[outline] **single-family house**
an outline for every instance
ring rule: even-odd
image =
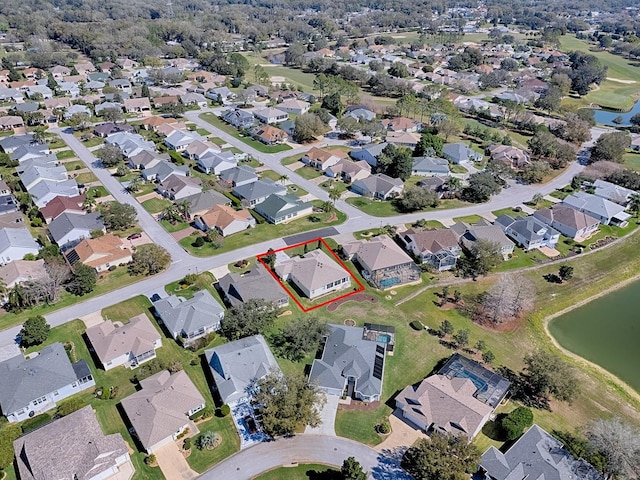
[[[256,124],[256,120],[252,113],[247,111],[238,109],[228,110],[224,112],[221,118],[226,122],[239,129],[246,129],[250,128]]]
[[[358,161],[361,160],[366,161],[372,167],[377,167],[377,158],[388,144],[389,143],[379,143],[377,144],[372,144],[366,145],[356,149],[352,150],[349,154],[353,159]]]
[[[347,107],[343,116],[353,118],[360,121],[361,120],[367,122],[373,121],[376,117],[376,113],[369,108],[362,105],[354,105]]]
[[[4,265],[0,266],[0,278],[8,291],[16,285],[25,282],[46,279],[49,275],[46,269],[43,259],[40,259],[32,261],[24,261],[26,260],[14,260]]]
[[[12,193],[11,193],[6,184],[3,180],[0,180],[0,189],[5,189],[0,195],[0,216],[10,213],[17,212],[19,211],[19,203]]]
[[[288,139],[288,134],[284,131],[276,127],[269,125],[262,125],[254,128],[251,132],[251,136],[255,139],[267,145],[271,145],[283,143]]]
[[[533,216],[545,224],[551,227],[567,237],[575,240],[579,242],[589,238],[597,231],[600,224],[600,220],[580,211],[565,205],[557,204],[549,208],[541,209],[534,212]]]
[[[237,96],[228,88],[223,86],[223,87],[212,88],[205,93],[205,97],[214,101],[215,102],[227,103],[226,100],[235,98]]]
[[[252,111],[253,116],[260,121],[267,124],[279,123],[285,121],[289,119],[288,113],[278,108],[270,107],[263,108],[259,108]]]
[[[492,161],[502,162],[509,167],[518,169],[523,167],[530,163],[530,157],[528,153],[516,147],[507,145],[491,145],[488,149]]]
[[[199,216],[195,217],[195,226],[205,232],[211,229],[215,229],[221,236],[226,236],[246,230],[255,226],[256,220],[247,209],[236,210],[226,205],[216,205],[207,212]]]
[[[142,313],[130,319],[128,323],[117,323],[107,320],[87,328],[86,335],[94,351],[105,371],[120,366],[135,368],[141,364],[156,357],[156,350],[162,346],[162,340],[161,336],[149,319],[146,314]]]
[[[17,116],[8,115],[0,117],[0,130],[4,131],[16,129],[24,126],[24,121],[21,116]]]
[[[86,115],[90,117],[92,113],[89,107],[79,104],[74,104],[65,110],[63,116],[66,121],[75,115],[79,115],[81,114]]]
[[[49,147],[45,145],[37,143],[33,143],[28,145],[22,145],[16,148],[13,152],[9,153],[10,159],[21,163],[27,160],[44,156],[51,154]]]
[[[15,171],[19,174],[32,167],[32,166],[49,168],[54,167],[60,165],[60,162],[57,158],[55,154],[41,154],[38,156],[31,156],[28,158],[25,157],[15,168]],[[19,150],[18,150],[11,155],[17,154]]]
[[[151,166],[148,166],[142,170],[142,177],[147,181],[163,182],[171,176],[187,176],[189,172],[188,166],[182,165],[183,166],[177,165],[167,160],[163,159]]]
[[[194,141],[190,142],[183,151],[183,155],[187,156],[190,159],[194,160],[198,160],[204,156],[213,153],[218,154],[222,153],[221,152],[220,148],[216,145],[206,140],[194,139]],[[234,153],[228,152],[232,155]]]
[[[267,199],[271,194],[283,195],[287,195],[287,189],[284,185],[277,183],[270,179],[266,178],[239,186],[235,186],[232,191],[233,195],[242,200],[246,204],[251,207],[254,207]]]
[[[0,138],[0,146],[5,153],[10,154],[14,153],[18,148],[22,147],[26,147],[35,144],[33,134],[29,133],[30,134],[18,135],[14,135]],[[37,145],[41,145],[44,151],[48,151],[48,146],[40,144]]]
[[[208,106],[208,102],[205,96],[201,94],[193,92],[189,92],[179,96],[180,101],[183,105],[188,106],[196,106],[200,108],[205,108]]]
[[[610,201],[626,207],[633,196],[638,192],[600,179],[596,179],[593,184],[594,192],[595,195]]]
[[[354,181],[366,178],[371,175],[371,166],[366,162],[362,160],[358,161],[352,161],[346,158],[340,160],[335,164],[326,169],[325,174],[330,177],[339,179],[346,183],[351,183]]]
[[[170,149],[179,152],[184,152],[189,145],[194,142],[198,140],[198,136],[194,135],[193,133],[179,130],[175,130],[164,139],[165,146]]]
[[[141,135],[128,132],[119,132],[109,136],[105,139],[105,143],[116,145],[121,149],[125,157],[129,158],[145,150],[155,151],[155,144],[151,141],[145,140]]]
[[[202,191],[202,182],[199,177],[194,177],[177,174],[171,174],[157,185],[157,190],[161,195],[173,201],[180,200],[184,198],[198,193]]]
[[[151,111],[151,106],[149,98],[145,97],[139,98],[129,98],[123,100],[123,107],[126,113],[138,113],[147,112]]]
[[[450,173],[448,160],[441,158],[428,157],[425,156],[421,157],[415,157],[413,160],[412,174],[420,176],[448,176]]]
[[[136,436],[147,453],[153,453],[163,446],[172,443],[177,437],[188,429],[194,433],[198,430],[189,417],[205,407],[205,399],[184,370],[171,374],[168,370],[164,370],[139,382],[141,389],[121,400],[121,406]]]
[[[22,260],[28,254],[36,256],[39,252],[40,246],[32,236],[29,230],[26,227],[22,226],[18,228],[0,228],[0,264],[3,265],[16,260]]]
[[[105,138],[116,133],[123,132],[133,132],[134,130],[132,126],[128,124],[120,123],[120,124],[111,122],[113,123],[106,123],[100,124],[95,126],[93,132],[97,137]]]
[[[255,182],[258,180],[258,176],[254,168],[247,165],[240,165],[220,172],[219,176],[220,180],[228,186],[236,188],[244,186]]]
[[[402,236],[408,250],[422,263],[426,263],[431,264],[437,271],[444,271],[452,269],[456,265],[457,259],[461,256],[462,250],[458,242],[458,237],[456,233],[449,229],[445,228],[444,229],[422,230],[416,230],[410,229],[403,233]]]
[[[305,202],[299,199],[296,195],[288,194],[284,195],[276,194],[271,194],[263,201],[255,206],[256,212],[263,216],[269,223],[275,224],[286,223],[309,214],[313,213],[313,204],[310,202]]]
[[[421,136],[419,133],[411,132],[401,132],[403,131],[396,132],[390,131],[385,136],[385,142],[391,144],[398,146],[403,146],[411,149],[415,149],[416,145],[419,143]]]
[[[95,105],[94,110],[96,116],[102,116],[105,111],[114,110],[122,112],[123,107],[121,103],[115,102],[109,102],[105,101],[105,102]]]
[[[481,221],[474,225],[470,225],[463,222],[458,222],[451,227],[454,232],[459,235],[459,240],[463,248],[470,250],[478,240],[483,240],[496,244],[505,261],[514,251],[515,245],[505,234],[501,226],[497,225],[492,225],[485,221]]]
[[[555,248],[561,233],[532,216],[514,218],[505,214],[499,216],[493,224],[501,226],[508,237],[514,240],[516,244],[526,250],[538,249],[544,247]]]
[[[71,75],[71,71],[68,67],[59,65],[55,65],[48,70],[55,79],[60,79],[64,77]]]
[[[71,197],[77,197],[79,194],[78,186],[75,180],[70,179],[62,182],[58,182],[47,180],[43,180],[34,185],[28,192],[30,194],[35,205],[41,208],[47,205],[49,201],[58,196]]]
[[[231,200],[222,194],[213,189],[208,190],[189,196],[185,197],[180,201],[189,203],[189,214],[190,218],[194,218],[196,216],[201,215],[207,212],[216,205],[231,205]]]
[[[364,278],[377,288],[384,289],[420,281],[420,269],[409,255],[389,237],[384,234],[368,240],[354,241],[343,244],[342,249],[344,256],[358,265]]]
[[[351,287],[351,276],[349,272],[320,249],[316,249],[301,255],[275,262],[275,272],[283,282],[292,282],[308,299],[313,299],[331,292],[347,289]]]
[[[68,180],[68,174],[65,166],[49,167],[32,166],[19,174],[20,179],[27,192],[38,183],[47,180],[53,182],[63,182]]]
[[[427,433],[434,432],[465,436],[470,441],[476,436],[505,397],[510,386],[510,382],[498,374],[487,369],[480,364],[459,354],[454,354],[437,373],[426,378],[417,385],[409,385],[396,396],[396,406],[402,414],[403,418]]]
[[[249,300],[256,299],[261,299],[267,302],[272,302],[278,308],[286,307],[289,303],[289,296],[278,282],[266,268],[263,264],[257,262],[250,270],[241,274],[235,273],[229,273],[222,277],[218,281],[218,288],[223,294],[225,302],[232,307],[241,305]]]
[[[324,171],[335,165],[340,161],[348,158],[347,154],[338,150],[327,150],[316,147],[312,147],[309,151],[305,153],[301,160],[304,164],[317,170]]]
[[[282,111],[293,114],[300,115],[307,113],[309,111],[310,105],[308,102],[302,100],[296,99],[289,99],[285,100],[277,105],[277,108]]]
[[[176,340],[180,339],[185,345],[196,339],[220,329],[220,323],[224,316],[224,309],[207,290],[200,290],[191,299],[187,299],[173,295],[169,297],[159,300],[154,303],[155,312],[173,338]]]
[[[368,198],[372,198],[378,200],[386,200],[401,195],[404,189],[404,184],[401,179],[389,177],[385,174],[380,173],[352,182],[351,189],[354,193],[361,195]]]
[[[625,207],[601,197],[581,191],[568,195],[561,203],[575,209],[599,220],[601,224],[605,225],[626,226],[631,215],[625,212]]]
[[[229,151],[216,153],[211,151],[201,156],[197,160],[196,167],[204,173],[210,174],[219,175],[223,172],[233,168],[237,166],[238,161],[235,155]]]
[[[94,269],[97,273],[108,271],[110,267],[113,267],[127,264],[132,261],[132,251],[125,244],[121,238],[116,235],[109,234],[94,238],[86,238],[82,240],[76,245],[65,253],[65,257],[71,266],[79,262]]]
[[[455,164],[468,161],[477,162],[482,160],[483,156],[482,154],[477,152],[465,144],[463,143],[448,143],[443,146],[443,157]]]
[[[121,79],[117,79],[109,80],[108,83],[109,86],[125,92],[130,93],[131,92],[131,88],[132,86],[129,80],[125,78],[119,78]]]
[[[46,85],[36,85],[28,87],[27,91],[27,95],[30,99],[34,99],[38,96],[41,96],[42,99],[49,99],[53,98],[53,91]]]
[[[364,335],[363,328],[329,324],[329,333],[324,342],[322,356],[313,362],[309,376],[309,383],[316,385],[330,395],[339,396],[344,395],[367,402],[379,401],[382,392],[386,345],[380,342],[371,340]]]
[[[262,335],[254,335],[226,343],[205,351],[205,355],[214,383],[213,387],[224,404],[234,405],[248,401],[250,397],[248,388],[271,372],[280,372],[280,368]]]
[[[534,424],[514,443],[504,453],[492,446],[485,451],[480,460],[479,471],[487,480],[509,480],[513,478],[555,480],[581,479],[586,480],[604,480],[604,476],[582,458],[575,459],[569,451],[565,449],[559,440],[538,426]]]
[[[23,92],[19,89],[15,88],[0,87],[0,101],[7,102],[18,102],[23,100],[24,96]]]
[[[157,152],[148,150],[143,150],[135,155],[131,156],[128,160],[128,164],[130,168],[135,169],[144,170],[155,166],[163,160],[168,162],[169,158],[167,154],[158,154]]]
[[[114,480],[131,476],[134,470],[130,459],[128,446],[120,433],[104,435],[92,406],[87,406],[27,433],[13,442],[16,464],[21,480],[38,480],[46,478],[96,480]]]
[[[106,229],[102,221],[100,212],[93,212],[82,215],[80,214],[65,212],[53,220],[48,226],[49,233],[54,242],[63,250],[71,248],[78,244],[81,240],[91,238],[91,232],[98,231],[106,232]]]
[[[380,122],[384,129],[389,131],[398,132],[416,132],[420,129],[421,123],[415,120],[405,117],[396,117],[389,119],[385,119]]]
[[[0,391],[0,405],[3,413],[9,422],[18,422],[51,409],[55,407],[57,403],[74,394],[95,386],[95,382],[90,369],[86,362],[82,360],[72,364],[62,343],[57,342],[43,348],[35,355],[30,355],[26,357],[19,355],[0,362],[0,383],[3,387]]]

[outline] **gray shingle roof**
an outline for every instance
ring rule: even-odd
[[[418,173],[423,172],[444,175],[449,175],[449,168],[448,161],[445,159],[436,158],[432,157],[415,157],[413,165],[413,171]]]
[[[562,448],[562,444],[548,433],[536,425],[533,425],[504,454],[492,446],[481,457],[480,465],[491,477],[497,480],[505,480],[527,478],[539,480],[602,480],[602,476],[589,464],[581,460],[576,460],[569,452]]]
[[[4,413],[11,413],[24,407],[34,400],[70,384],[79,379],[68,357],[63,345],[59,343],[55,343],[42,349],[37,356],[29,360],[21,356],[17,356],[0,363],[0,405]]]
[[[251,299],[262,299],[268,302],[283,302],[288,300],[288,295],[281,286],[266,269],[261,263],[257,263],[250,271],[243,274],[230,273],[219,279],[219,286],[224,292],[229,303],[234,306],[240,305]]]
[[[285,186],[280,184],[276,184],[273,180],[267,179],[263,179],[252,183],[235,187],[232,192],[237,196],[248,201],[250,201],[266,197],[272,194],[286,194],[287,190]]]
[[[20,228],[4,228],[0,229],[0,252],[4,252],[12,247],[18,247],[39,249],[38,243],[36,242],[27,228],[22,227]]]
[[[116,466],[116,459],[127,454],[128,449],[120,433],[104,435],[91,406],[87,406],[21,437],[14,442],[14,448],[21,480],[38,480],[46,478],[75,478],[82,480],[94,478]]]
[[[98,212],[93,212],[85,215],[81,215],[74,213],[63,213],[51,222],[48,226],[50,234],[56,243],[62,240],[64,237],[75,229],[86,230],[91,231],[104,229],[104,225],[101,219],[101,214]]]
[[[321,359],[314,360],[309,377],[309,382],[328,389],[343,389],[348,376],[356,377],[355,391],[367,396],[380,395],[382,391],[382,371],[378,374],[374,373],[377,355],[384,362],[384,346],[380,355],[378,347],[382,344],[363,339],[363,329],[359,327],[351,327],[329,324],[330,333],[326,340]]]
[[[265,217],[275,219],[285,217],[291,214],[307,210],[313,205],[309,202],[303,202],[296,196],[291,194],[283,195],[272,194],[263,202],[256,207],[256,211]]]
[[[619,216],[624,212],[625,208],[604,198],[584,192],[580,191],[567,196],[562,203],[571,207],[589,214],[594,214],[604,218],[610,219],[614,217]]]
[[[268,374],[272,370],[279,371],[278,365],[263,336],[259,335],[254,335],[219,346],[205,351],[205,355],[220,396],[225,403],[230,403],[245,397],[247,387]]]
[[[163,321],[172,332],[186,332],[187,334],[218,323],[224,317],[224,309],[206,289],[198,292],[190,299],[186,300],[180,297],[174,295],[158,301],[154,304],[157,313]]]
[[[220,179],[228,183],[239,184],[244,182],[258,179],[257,173],[252,167],[245,165],[240,165],[230,169],[222,171],[220,174]]]

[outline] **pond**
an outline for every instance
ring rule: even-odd
[[[619,290],[615,291],[552,320],[549,325],[550,334],[566,349],[604,368],[618,377],[640,393],[640,349],[638,345],[640,341],[640,316],[638,312],[640,293],[640,282],[636,282]]]
[[[630,111],[626,112],[620,112],[598,109],[594,111],[595,119],[596,123],[611,126],[619,126],[623,127],[631,125],[630,118],[634,115],[640,112],[640,100],[638,100]],[[621,117],[623,121],[620,123],[615,123],[614,120],[619,117]]]

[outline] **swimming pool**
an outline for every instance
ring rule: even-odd
[[[376,339],[377,342],[387,344],[391,342],[392,338],[390,335],[386,334],[377,334]]]

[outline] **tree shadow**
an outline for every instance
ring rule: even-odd
[[[560,284],[562,283],[562,279],[557,275],[552,273],[547,274],[543,275],[543,277],[547,282],[556,284]]]
[[[495,441],[503,442],[507,440],[503,430],[500,425],[501,419],[507,415],[503,413],[497,415],[495,419],[488,422],[484,425],[482,429],[482,433],[491,439]]]
[[[307,470],[305,473],[307,477],[311,480],[342,480],[343,478],[341,472],[331,469],[323,471],[315,470]]]
[[[375,480],[411,480],[412,478],[401,466],[402,457],[406,451],[407,447],[398,447],[394,449],[384,449],[378,456],[378,462],[376,466],[374,466],[371,472],[371,477]]]

